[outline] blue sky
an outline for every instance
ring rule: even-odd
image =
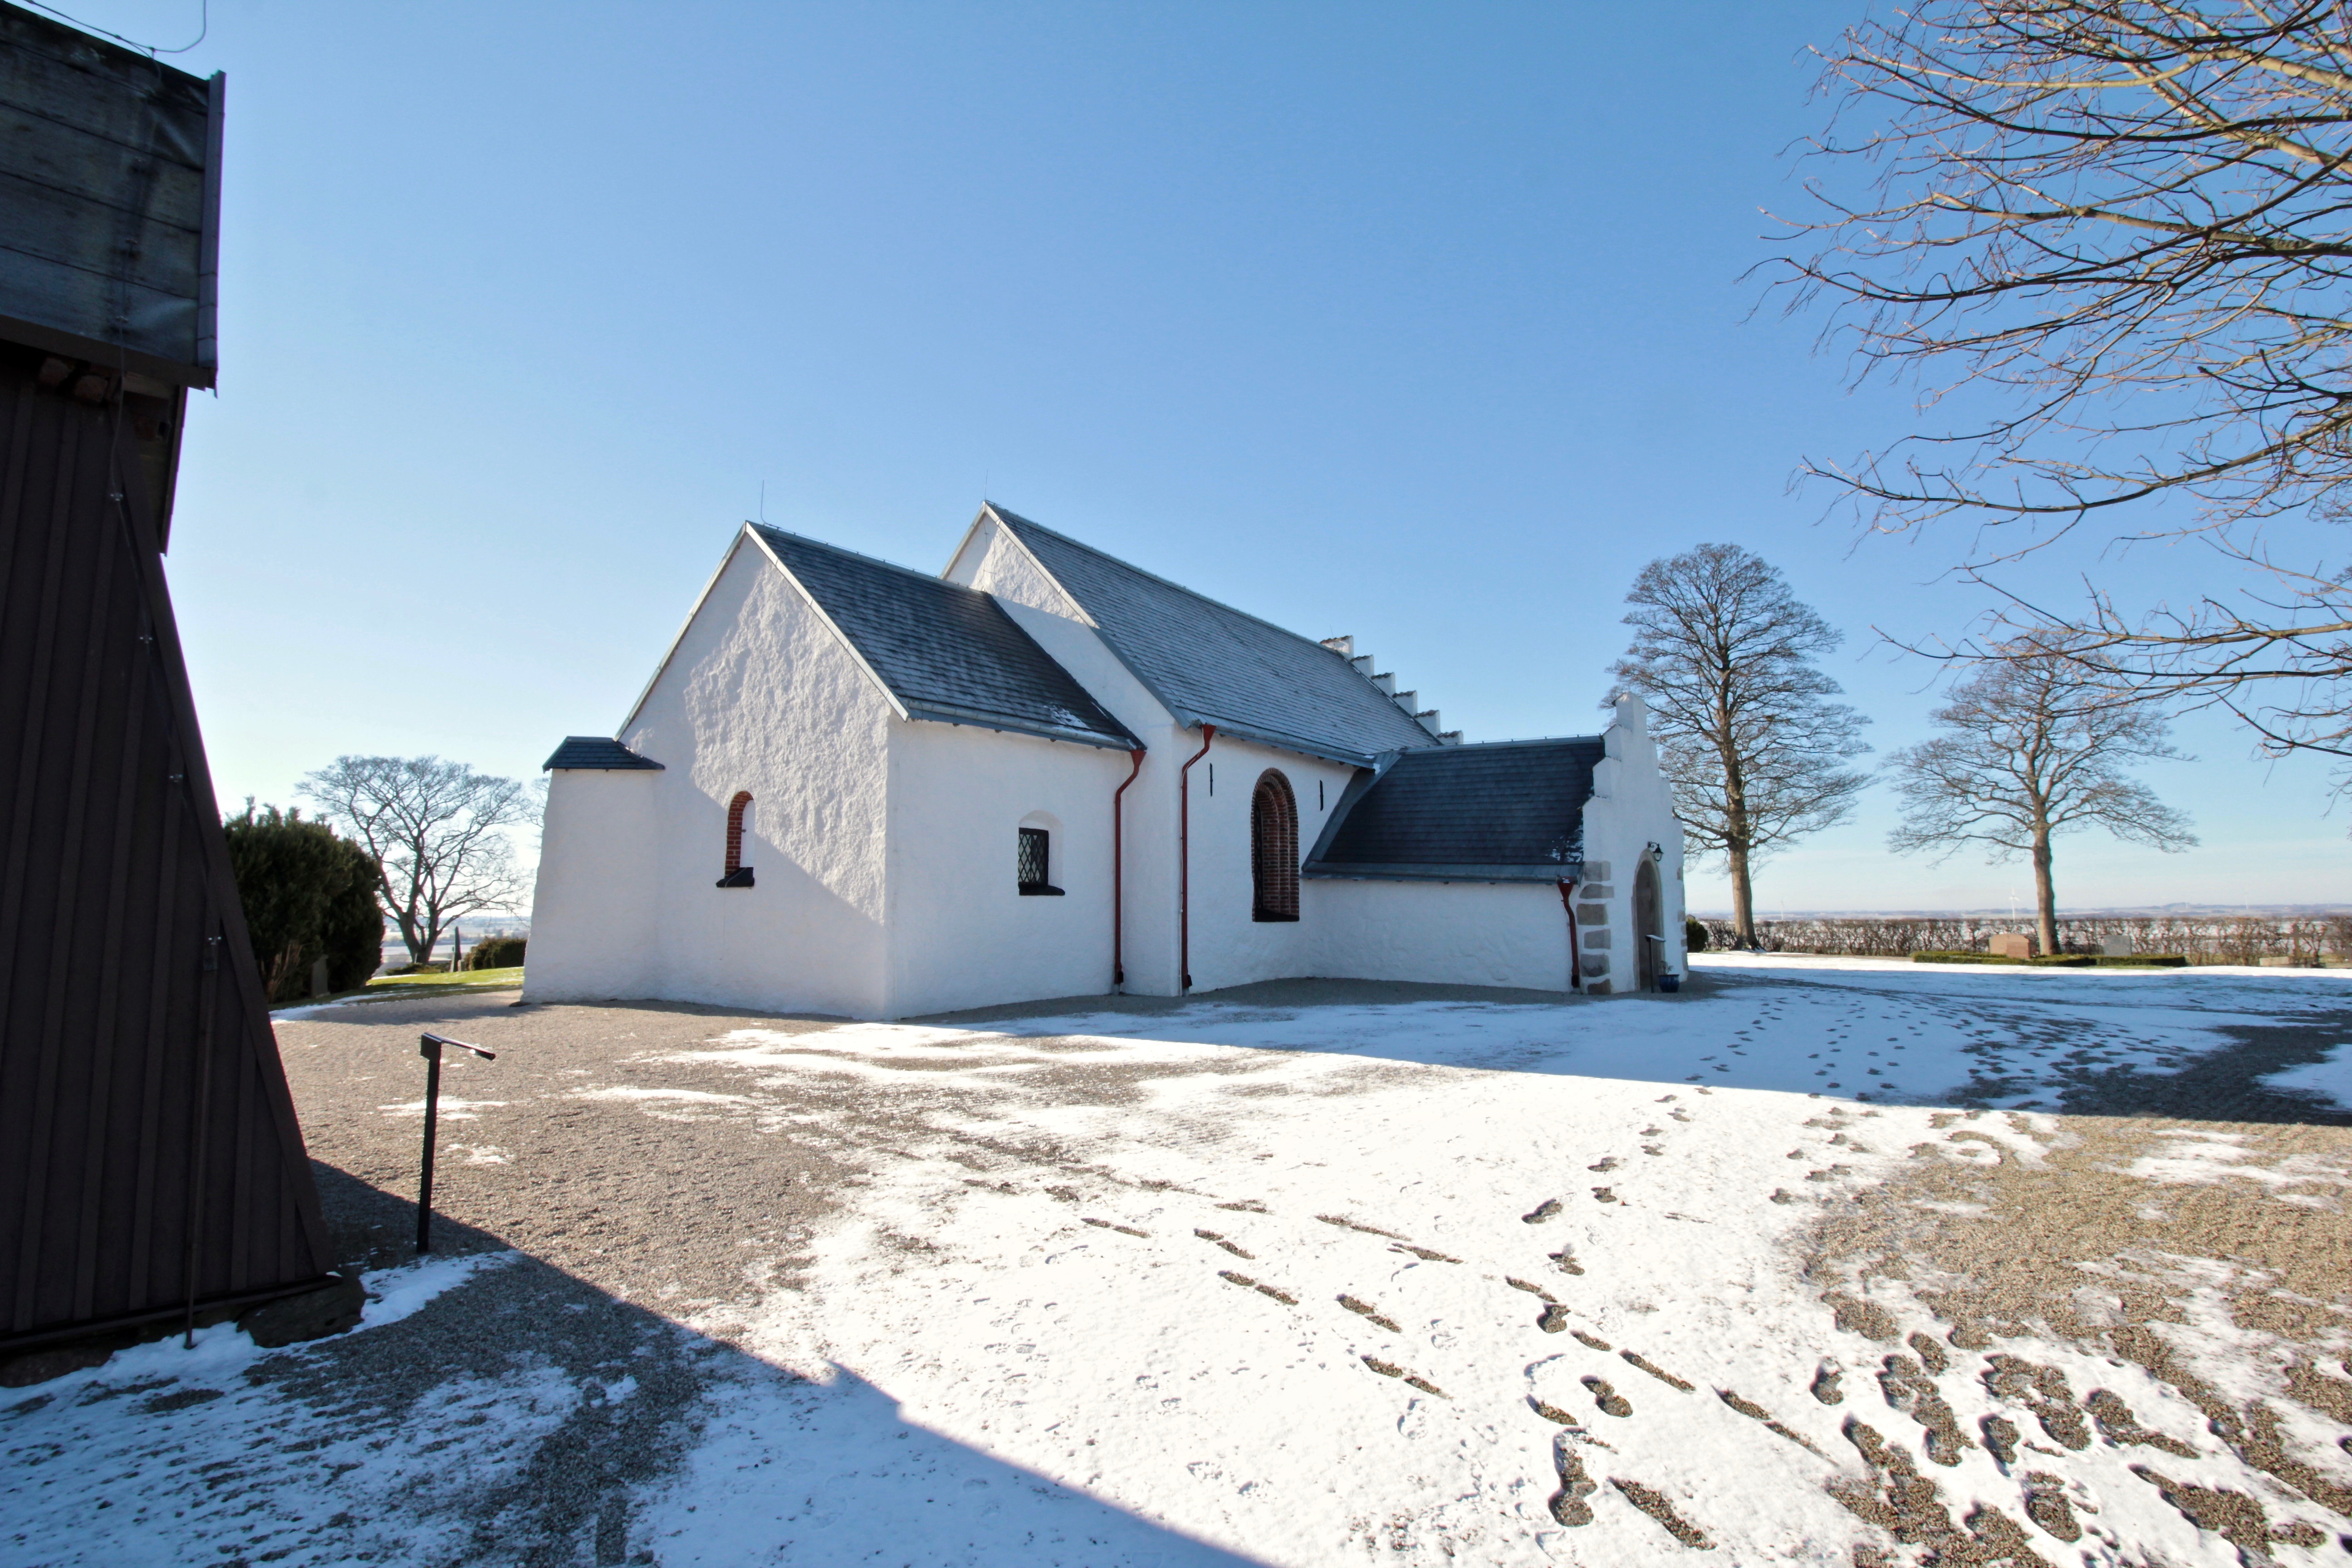
[[[1748,274],[1775,252],[1766,213],[1801,205],[1792,147],[1822,122],[1804,47],[1832,40],[1859,3],[1756,5],[312,5],[214,0],[206,40],[175,63],[230,75],[219,392],[193,411],[170,569],[220,796],[286,801],[299,775],[341,752],[436,752],[528,777],[563,733],[611,731],[744,517],[769,522],[937,571],[983,496],[1312,637],[1347,632],[1475,740],[1591,731],[1623,631],[1622,595],[1644,561],[1705,540],[1735,539],[1770,558],[1850,641],[1829,663],[1885,750],[1922,737],[1937,671],[1891,655],[1875,633],[1957,635],[1984,600],[1940,576],[1965,541],[1868,539],[1789,479],[1803,457],[1843,458],[1913,427],[1909,393],[1847,386],[1846,365]],[[2168,858],[2084,837],[2060,852],[2066,905],[2336,900],[2352,852],[2319,762],[2262,763],[2228,726],[2191,719],[2179,737],[2200,760],[2144,773],[2199,822],[2205,847]],[[1767,864],[1761,909],[1999,907],[2028,887],[2022,868],[1890,859],[1883,789],[1853,822]],[[2197,551],[2039,563],[2021,587],[2086,566],[2139,600],[2192,588],[2210,572]],[[160,45],[194,36],[193,0],[79,0],[82,19]],[[1719,878],[1694,871],[1693,906],[1724,905]]]

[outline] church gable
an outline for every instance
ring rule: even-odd
[[[1005,601],[1091,626],[1095,625],[1085,610],[1020,540],[1000,521],[993,507],[983,505],[942,576],[950,583],[984,592]]]
[[[775,529],[749,524],[750,533],[825,617],[906,718],[979,726],[1108,748],[1133,749],[1135,739],[989,595]]]

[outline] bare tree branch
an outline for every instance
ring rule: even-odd
[[[2036,882],[2039,938],[2044,953],[2058,951],[2052,842],[2060,834],[2096,825],[2128,841],[2171,852],[2195,845],[2186,817],[2120,770],[2130,762],[2181,757],[2166,741],[2167,723],[2162,715],[2112,681],[2086,676],[2075,661],[2029,642],[1994,649],[1931,716],[1942,734],[1890,754],[1886,764],[1902,802],[1904,822],[1889,836],[1892,849],[1945,858],[1967,847],[1983,847],[1993,863],[2029,856]]]
[[[1843,637],[1791,595],[1776,568],[1737,545],[1711,544],[1648,564],[1628,595],[1634,641],[1612,671],[1622,689],[1637,691],[1649,702],[1663,766],[1675,788],[1678,816],[1700,852],[1724,855],[1732,878],[1735,918],[1742,942],[1754,943],[1752,865],[1772,848],[1843,819],[1868,778],[1842,765],[1869,749],[1857,736],[1864,719],[1850,707],[1823,700],[1841,689],[1811,660],[1839,644]]]
[[[449,922],[477,910],[510,909],[529,890],[513,865],[505,829],[527,819],[523,786],[515,781],[478,773],[467,764],[433,757],[400,758],[346,755],[303,779],[300,793],[319,805],[326,817],[354,833],[381,864],[379,898],[400,929],[413,963],[425,963]]]
[[[2092,524],[2118,542],[2202,534],[2243,574],[2188,608],[2122,606],[2093,589],[2080,605],[2007,603],[1990,642],[2054,650],[2077,660],[2078,673],[2236,713],[2273,752],[2306,748],[2345,755],[2352,731],[2352,575],[2323,560],[2280,562],[2264,528],[2281,519],[2338,522],[2352,515],[2352,7],[2344,0],[1929,0],[1854,27],[1821,58],[1839,121],[1814,147],[1826,170],[1868,168],[1868,195],[1853,200],[1812,182],[1818,214],[1793,226],[1817,249],[1784,259],[1791,302],[1831,306],[1830,337],[1853,347],[1861,378],[1882,371],[1915,375],[1932,401],[1971,388],[2003,410],[1980,426],[1918,434],[1850,464],[1809,460],[1805,470],[1840,485],[1876,529],[1895,532],[1967,515],[1990,527],[1962,573],[2000,588],[1996,570]],[[2119,520],[2174,498],[2181,502],[2136,529]]]

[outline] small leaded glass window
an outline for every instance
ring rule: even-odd
[[[1047,829],[1024,826],[1018,830],[1017,868],[1018,891],[1024,895],[1058,895],[1063,890],[1050,885],[1050,835]]]

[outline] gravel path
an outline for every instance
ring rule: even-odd
[[[889,1394],[847,1373],[805,1384],[762,1339],[848,1230],[870,1237],[867,1289],[923,1280],[956,1255],[971,1203],[998,1203],[1076,1230],[1079,1197],[1145,1212],[1154,1188],[1121,1163],[1157,1144],[1206,1164],[1263,1159],[1210,1119],[1167,1121],[1162,1090],[1190,1074],[1238,1096],[1312,1096],[1344,1120],[1349,1100],[1462,1083],[1460,1072],[1592,1073],[1663,1087],[1801,1087],[1832,1071],[1897,1105],[1896,1062],[1967,1063],[1945,1104],[2038,1104],[2039,1158],[1901,1159],[1874,1131],[1881,1169],[1790,1170],[1818,1298],[1818,1342],[1776,1345],[1784,1359],[1867,1366],[1888,1323],[1918,1320],[1959,1346],[2035,1324],[2085,1355],[2131,1361],[2218,1424],[2235,1419],[2261,1440],[2172,1504],[2231,1562],[2240,1543],[2300,1563],[2311,1497],[2343,1514],[2346,1481],[2308,1453],[2313,1423],[2352,1419],[2339,1370],[2352,1337],[2344,1197],[2352,1182],[2352,1112],[2260,1081],[2352,1038],[2345,992],[2286,981],[2200,993],[2063,986],[2019,997],[1872,977],[1700,972],[1688,996],[1564,1007],[1538,995],[1299,981],[1192,1002],[1085,998],[1085,1031],[1014,1008],[931,1022],[1004,1050],[924,1047],[940,1034],[667,1005],[517,1007],[510,994],[336,1007],[281,1021],[278,1032],[340,1255],[380,1274],[382,1326],[289,1352],[258,1352],[222,1328],[194,1352],[148,1346],[0,1407],[0,1558],[12,1563],[662,1563],[865,1559],[915,1563],[1226,1563],[1242,1559],[910,1420]],[[425,1027],[498,1050],[494,1064],[457,1057],[444,1068],[436,1266],[408,1269]],[[2205,1313],[2261,1351],[2287,1423],[2258,1415],[2254,1372],[2169,1354],[2153,1332]],[[730,1455],[717,1493],[775,1513],[772,1538],[829,1542],[824,1552],[755,1558],[688,1499],[710,1507],[712,1455]],[[1195,1040],[1209,1019],[1295,1042],[1284,1049],[1124,1060],[1097,1037]],[[1841,1500],[1861,1542],[1956,1550],[1958,1523],[1889,1514],[1866,1490]],[[1604,1061],[1507,1044],[1550,1020],[1605,1019],[1631,1043]],[[1435,1559],[1459,1541],[1406,1510],[1372,1531],[1397,1561]],[[1453,1003],[1470,1022],[1444,1049],[1382,1018]],[[1670,1066],[1656,1046],[1703,1015],[1727,1042]],[[1595,1500],[1664,1521],[1673,1508],[1637,1481]],[[1864,1004],[1901,1021],[1869,1054],[1851,1018]],[[866,1205],[920,1169],[942,1195]],[[1597,1314],[1601,1278],[1550,1281],[1550,1289]],[[1546,1538],[1555,1560],[1579,1560],[1598,1531]],[[2273,1488],[2249,1526],[2228,1485]],[[1334,1058],[1311,1083],[1284,1065]],[[1218,1237],[1265,1219],[1213,1217]],[[1813,1446],[1844,1454],[1832,1425]],[[2084,1295],[2087,1269],[2114,1303]]]

